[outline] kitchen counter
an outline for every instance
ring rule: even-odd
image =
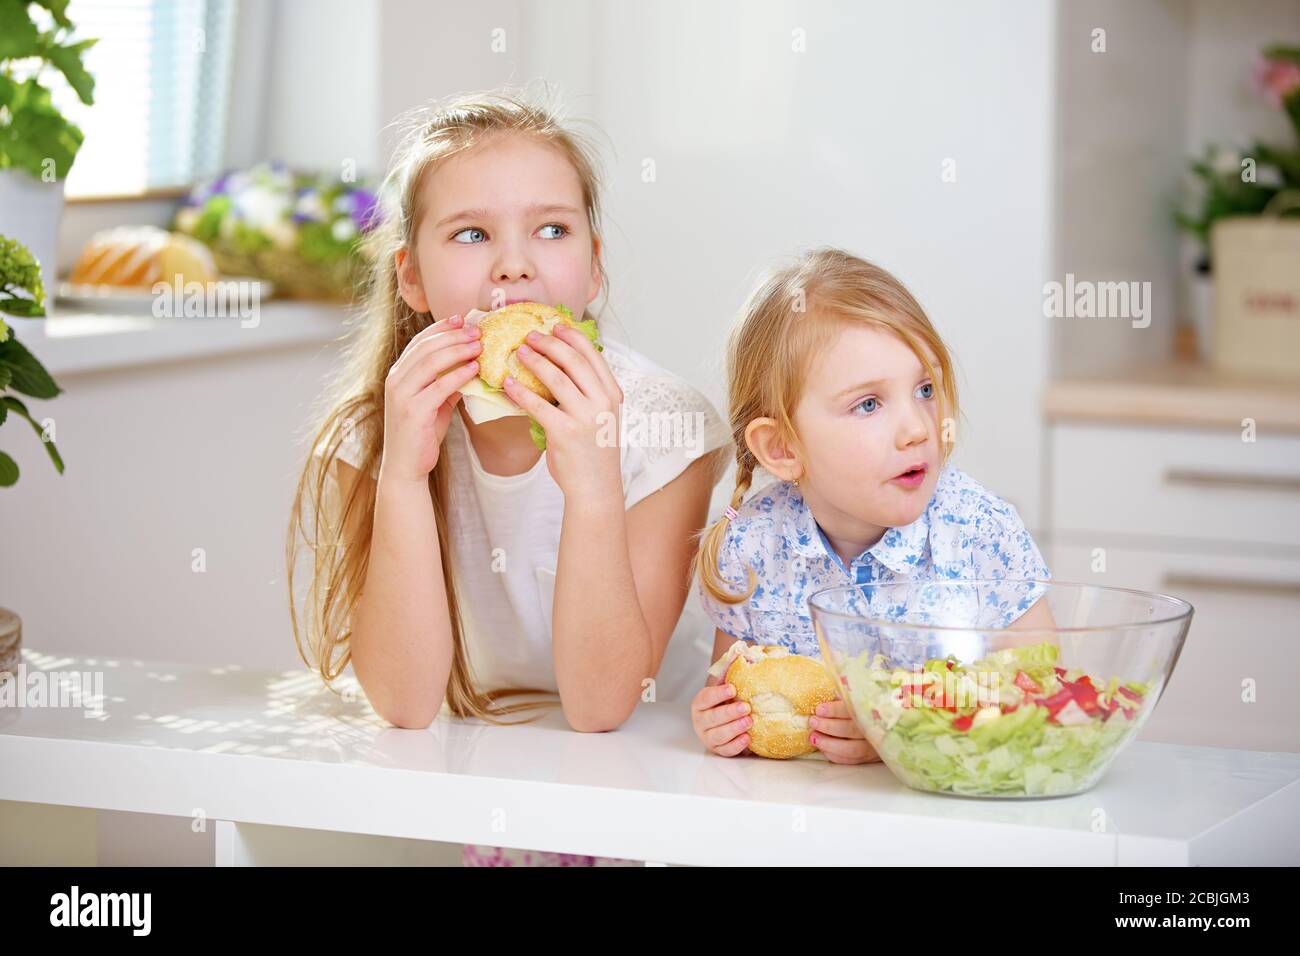
[[[141,309],[115,311],[107,304],[100,311],[77,308],[60,303],[50,318],[30,319],[5,317],[17,336],[57,380],[63,374],[89,372],[329,342],[344,335],[345,308],[336,304],[284,300],[270,300],[260,306],[253,318],[225,317],[157,317]]]
[[[834,864],[984,866],[997,863],[1123,865],[1300,864],[1300,755],[1133,743],[1099,786],[1080,796],[1027,801],[962,799],[914,792],[898,784],[884,765],[838,766],[816,757],[784,762],[707,755],[692,735],[686,701],[642,703],[621,730],[600,735],[571,732],[557,711],[531,726],[502,727],[442,716],[426,731],[389,727],[355,691],[334,695],[304,669],[285,672],[50,655],[27,649],[23,683],[11,677],[24,702],[38,678],[52,687],[75,671],[99,676],[84,681],[85,694],[58,707],[0,706],[0,801],[188,817],[198,808],[215,823],[218,864],[266,863],[287,834],[303,842],[343,833],[383,840],[470,842],[687,864]],[[19,804],[0,804],[1,815]]]
[[[1200,362],[1170,361],[1094,376],[1050,382],[1045,393],[1044,412],[1049,421],[1103,422],[1241,428],[1244,418],[1254,418],[1257,428],[1300,433],[1300,380],[1275,378],[1220,371]]]

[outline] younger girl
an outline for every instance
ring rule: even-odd
[[[698,555],[699,598],[716,627],[714,661],[737,639],[819,657],[807,599],[820,588],[903,580],[1049,577],[1049,571],[1015,509],[948,463],[958,409],[950,354],[913,296],[889,272],[842,251],[824,248],[772,276],[753,293],[731,338],[728,361],[730,418],[736,453],[736,488],[725,516],[704,533]],[[693,700],[692,715],[697,737],[714,753],[732,757],[748,749],[748,705],[730,702],[735,688],[712,679]],[[841,700],[820,705],[811,723],[810,741],[833,763],[861,763],[878,759]],[[980,626],[1054,627],[1039,585],[1009,585],[986,594]],[[744,499],[759,466],[777,480]]]
[[[584,335],[562,325],[552,334],[532,334],[517,355],[558,399],[553,406],[507,377],[504,393],[545,429],[545,452],[530,439],[530,417],[508,416],[476,424],[466,413],[458,391],[478,374],[479,330],[462,317],[523,300],[565,307],[579,318],[604,287],[595,167],[587,146],[544,110],[506,95],[469,98],[415,116],[383,190],[389,207],[372,240],[374,283],[346,371],[299,485],[289,556],[291,593],[297,529],[306,533],[316,561],[306,602],[308,661],[329,683],[350,663],[376,713],[399,727],[426,728],[445,705],[452,715],[493,721],[538,705],[521,694],[555,694],[574,731],[610,731],[625,722],[658,669],[687,595],[694,539],[704,521],[725,430],[710,404],[682,380],[612,339],[599,352]],[[676,442],[629,444],[611,422],[675,414],[688,424]],[[470,847],[466,864],[591,864],[593,858]],[[316,521],[304,521],[305,494]]]

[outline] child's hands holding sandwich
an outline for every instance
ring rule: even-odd
[[[692,723],[697,735],[707,749],[724,757],[747,752],[770,758],[786,759],[820,751],[830,762],[850,764],[868,763],[879,759],[838,694],[838,686],[819,660],[776,646],[759,646],[740,639],[725,647],[730,636],[719,630],[715,635],[715,659],[708,672],[708,680],[692,701]]]
[[[736,688],[721,678],[710,675],[706,684],[695,696],[691,704],[692,723],[697,736],[708,750],[722,756],[735,756],[746,751],[750,739],[747,730],[752,724],[749,704],[735,701]]]

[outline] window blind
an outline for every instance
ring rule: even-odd
[[[66,13],[75,26],[74,39],[99,38],[83,57],[87,69],[95,78],[94,105],[83,105],[58,71],[48,68],[41,75],[61,111],[82,129],[85,139],[65,183],[67,197],[138,194],[150,190],[187,186],[221,171],[237,0],[71,0]]]

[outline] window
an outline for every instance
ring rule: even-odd
[[[71,0],[67,9],[78,39],[99,38],[83,57],[87,69],[95,78],[94,105],[84,106],[57,71],[48,68],[42,75],[60,109],[84,131],[85,139],[65,183],[67,197],[132,195],[154,190],[185,187],[221,171],[232,53],[236,0]]]

